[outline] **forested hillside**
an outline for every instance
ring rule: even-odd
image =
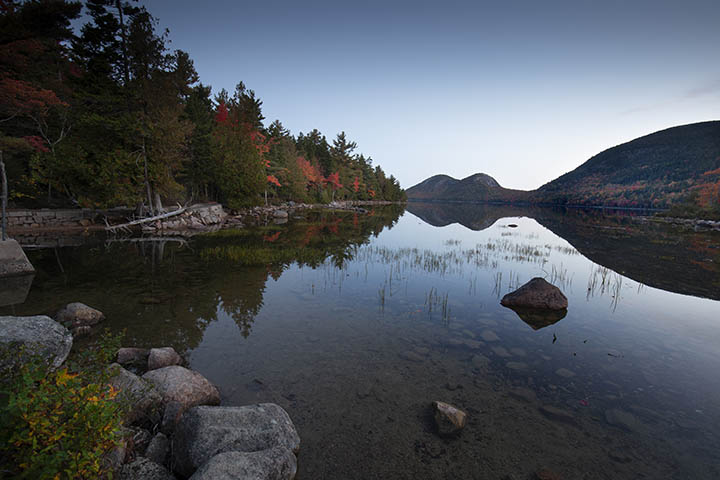
[[[103,207],[144,203],[152,209],[163,203],[216,200],[233,207],[286,200],[324,202],[334,199],[381,200],[404,200],[404,194],[397,180],[356,150],[358,146],[342,132],[329,142],[319,130],[293,135],[277,120],[266,125],[261,100],[239,80],[233,93],[223,90],[213,96],[210,86],[202,84],[189,55],[181,50],[169,51],[169,33],[158,30],[156,17],[133,1],[89,0],[83,4],[62,0],[33,0],[24,2],[4,1],[0,6],[0,146],[8,174],[12,203],[33,206],[62,206]],[[76,36],[70,22],[81,17],[87,21]]]
[[[532,199],[536,202],[575,205],[604,205],[626,207],[641,207],[664,208],[683,205],[699,209],[720,211],[720,121],[714,121],[680,126],[663,130],[606,150],[596,155],[574,170],[541,187],[532,193]]]

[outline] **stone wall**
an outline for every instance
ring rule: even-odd
[[[21,228],[43,228],[76,227],[91,225],[99,213],[91,209],[45,209],[35,210],[15,209],[7,211],[7,222],[9,230]]]

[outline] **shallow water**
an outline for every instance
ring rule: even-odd
[[[195,237],[187,242],[134,242],[87,238],[82,246],[32,251],[30,256],[38,271],[25,303],[0,308],[2,314],[51,313],[69,301],[81,301],[105,311],[112,330],[126,329],[125,345],[174,347],[188,358],[191,366],[219,386],[225,405],[272,401],[286,407],[302,436],[298,478],[525,478],[543,468],[563,478],[719,478],[720,370],[720,241],[717,233],[695,233],[640,223],[628,216],[593,212],[410,204],[407,213],[391,208],[375,209],[370,216],[341,212],[296,214],[288,224]],[[499,304],[500,297],[538,275],[560,287],[570,300],[566,317],[524,319]],[[469,413],[469,423],[458,439],[440,439],[433,431],[429,407],[433,400],[448,401]]]

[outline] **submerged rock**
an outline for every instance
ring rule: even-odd
[[[215,455],[198,469],[190,478],[190,480],[293,480],[297,472],[297,460],[292,451],[277,447],[255,452],[226,452]]]
[[[38,355],[53,368],[59,368],[67,357],[72,347],[73,337],[67,329],[47,316],[36,316],[24,317],[6,316],[0,318],[0,372],[17,367],[27,360],[30,355]]]
[[[461,410],[447,403],[439,401],[434,401],[433,404],[435,425],[436,424],[439,435],[446,437],[456,435],[465,427],[467,420],[467,414]]]
[[[605,411],[605,419],[609,424],[631,432],[636,432],[642,430],[642,424],[634,414],[618,409],[610,409]]]
[[[79,302],[75,302],[67,305],[56,313],[55,319],[62,324],[70,329],[74,329],[93,326],[99,323],[105,319],[105,315],[100,311]]]
[[[565,296],[558,288],[539,277],[535,277],[515,291],[504,296],[501,301],[502,305],[507,307],[535,309],[558,310],[566,309],[568,306],[568,302]]]
[[[188,478],[193,472],[218,454],[228,452],[257,452],[270,449],[284,450],[294,455],[300,450],[300,439],[294,425],[286,411],[276,404],[260,404],[251,406],[235,407],[215,407],[201,406],[192,408],[186,411],[176,428],[172,452],[176,472]],[[285,458],[283,454],[272,454],[278,458]]]
[[[154,348],[150,349],[148,357],[147,366],[148,371],[154,370],[168,366],[179,365],[183,363],[182,357],[171,347],[165,347],[161,348]]]

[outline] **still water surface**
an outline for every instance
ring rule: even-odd
[[[88,239],[83,246],[33,251],[30,256],[38,271],[25,303],[0,309],[2,314],[50,314],[69,301],[81,301],[105,311],[111,330],[126,330],[125,344],[135,346],[172,346],[189,358],[190,366],[218,385],[225,405],[276,402],[288,410],[302,436],[298,479],[439,478],[523,479],[544,468],[562,478],[720,478],[720,254],[718,233],[692,233],[639,222],[627,216],[591,212],[410,204],[407,211],[379,207],[368,216],[344,212],[302,212],[283,225],[222,232],[185,241],[139,242]],[[567,317],[521,317],[499,304],[500,297],[539,275],[562,289],[570,301]],[[448,401],[469,413],[469,423],[458,439],[439,439],[433,431],[429,405],[434,400]]]

